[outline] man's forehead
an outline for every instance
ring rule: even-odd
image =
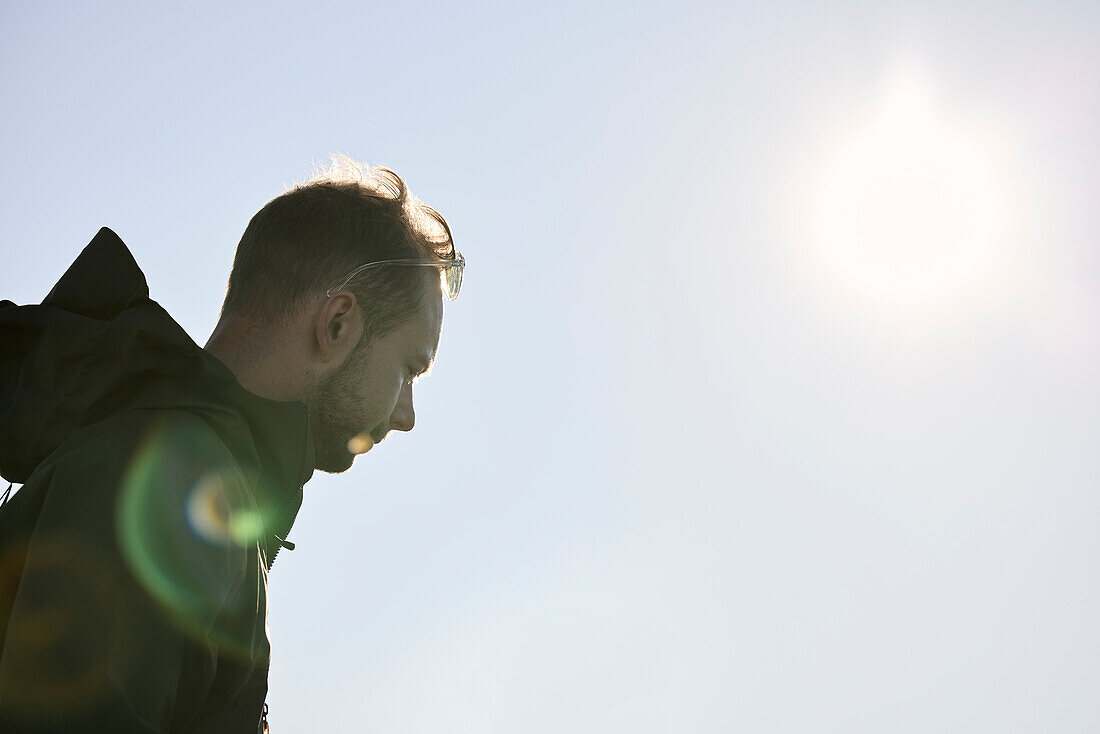
[[[442,299],[428,299],[426,307],[421,309],[419,317],[416,321],[417,327],[414,331],[413,349],[416,356],[423,365],[429,365],[434,361],[440,340],[442,324]]]

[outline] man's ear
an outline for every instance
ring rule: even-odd
[[[327,299],[320,312],[315,323],[315,336],[322,361],[341,363],[355,350],[363,335],[363,318],[355,295],[348,290],[341,290]]]

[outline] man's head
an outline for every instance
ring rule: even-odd
[[[413,426],[412,381],[430,367],[438,346],[443,314],[439,270],[431,267],[376,266],[365,270],[337,291],[325,292],[356,267],[381,260],[453,258],[455,251],[447,223],[437,212],[413,197],[397,174],[387,169],[363,166],[337,155],[330,169],[269,202],[252,218],[238,245],[219,325],[211,339],[223,354],[234,354],[242,384],[270,397],[301,400],[308,405],[316,450],[316,469],[338,473],[350,467],[356,453],[363,453],[392,430],[410,430]]]

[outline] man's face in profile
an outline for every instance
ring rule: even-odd
[[[430,367],[439,343],[443,316],[442,295],[437,281],[433,287],[426,287],[422,306],[414,316],[365,348],[360,347],[335,371],[320,380],[309,406],[316,453],[315,469],[331,473],[340,473],[350,468],[356,454],[364,453],[385,437],[390,430],[411,431],[415,422],[411,381]]]

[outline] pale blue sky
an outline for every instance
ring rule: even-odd
[[[342,476],[316,475],[271,583],[271,720],[275,731],[470,732],[1082,732],[1100,729],[1100,461],[1098,457],[1100,106],[1100,11],[1091,3],[674,3],[438,4],[193,4],[175,12],[147,3],[0,3],[0,298],[37,303],[100,226],[111,226],[134,252],[156,298],[202,345],[214,326],[236,243],[251,214],[334,152],[397,169],[417,195],[444,212],[469,263],[462,297],[448,306],[437,366],[416,390],[417,429],[391,438]],[[897,90],[914,79],[933,121],[925,140],[956,140],[985,163],[969,169],[937,148],[898,146],[963,193],[935,212],[903,201],[833,190],[861,216],[821,225],[820,188],[838,157],[875,126]],[[972,243],[951,236],[995,224],[978,264],[953,289],[936,280]],[[947,247],[948,264],[921,281],[906,275],[928,255],[913,233]],[[881,249],[854,259],[826,244],[867,238]],[[881,164],[861,157],[856,178],[878,180]],[[993,214],[975,224],[973,202],[994,195]],[[860,229],[880,214],[897,233]]]

